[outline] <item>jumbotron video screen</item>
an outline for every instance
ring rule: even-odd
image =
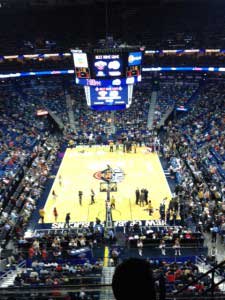
[[[111,48],[107,51],[105,48],[104,51],[98,50],[98,53],[94,52],[90,53],[85,53],[80,50],[72,50],[75,69],[75,83],[84,86],[87,104],[91,109],[98,110],[114,110],[127,108],[132,104],[133,85],[141,81],[141,73],[142,51],[129,51],[112,52]]]

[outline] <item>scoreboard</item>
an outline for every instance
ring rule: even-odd
[[[121,77],[123,74],[123,66],[122,62],[123,62],[119,54],[111,54],[107,55],[103,54],[104,55],[94,55],[93,64],[93,77],[96,78],[102,78]]]
[[[87,102],[87,103],[92,109],[99,110],[111,110],[124,109],[130,106],[130,105],[132,101],[133,85],[125,85],[123,86],[111,86],[103,87],[85,86],[85,91]]]
[[[87,103],[92,109],[103,110],[125,109],[129,107],[132,101],[133,85],[141,81],[141,70],[142,52],[140,51],[133,52],[123,51],[112,51],[112,49],[103,49],[96,52],[85,53],[80,50],[72,50],[75,69],[75,83],[84,86]]]
[[[88,67],[88,63],[87,54],[85,53],[79,52],[75,52],[77,53],[73,53],[73,57],[75,68],[75,74],[77,78],[90,78],[90,71]]]

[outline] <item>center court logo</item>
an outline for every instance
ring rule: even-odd
[[[109,183],[110,182],[116,182],[116,183],[120,182],[124,179],[125,175],[124,171],[120,168],[114,168],[114,169],[109,166],[106,167],[108,168],[102,171],[98,171],[93,174],[93,177],[99,180],[102,180]]]

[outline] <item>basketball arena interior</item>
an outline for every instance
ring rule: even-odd
[[[0,300],[38,299],[43,300],[61,299],[70,300],[205,300],[225,299],[225,2],[220,0],[0,0]]]

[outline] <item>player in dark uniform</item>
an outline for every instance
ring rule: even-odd
[[[148,190],[146,189],[144,189],[144,200],[146,205],[148,205]]]
[[[113,141],[110,141],[109,144],[110,152],[113,152],[113,148],[114,144]]]
[[[92,188],[91,190],[91,204],[94,204],[95,203],[95,199],[93,198],[95,198],[95,194]]]
[[[140,191],[138,187],[135,192],[136,198],[136,205],[140,204],[139,203],[140,197]]]
[[[67,227],[69,228],[69,224],[70,220],[71,216],[70,218],[70,213],[67,213],[66,216],[65,221],[64,228]]]
[[[82,200],[83,192],[81,191],[78,192],[79,200],[79,204],[82,205]]]

